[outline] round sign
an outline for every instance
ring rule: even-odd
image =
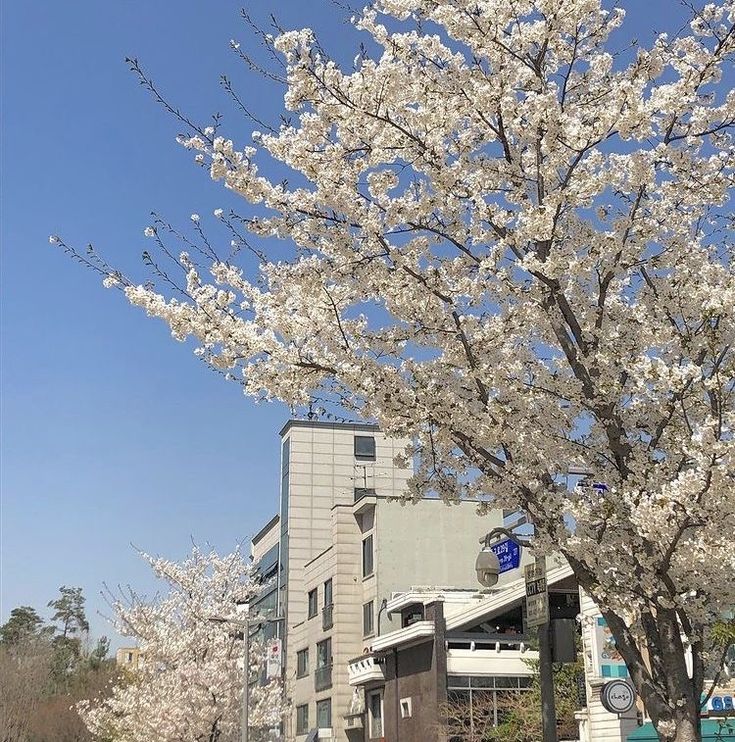
[[[612,713],[619,714],[627,713],[635,704],[636,694],[631,684],[623,680],[617,679],[608,682],[603,685],[600,698],[601,702],[605,709]]]

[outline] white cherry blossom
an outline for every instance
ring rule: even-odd
[[[561,550],[608,620],[635,684],[665,741],[696,739],[695,718],[707,668],[717,666],[710,639],[711,626],[735,601],[734,411],[735,345],[732,200],[735,175],[735,96],[729,86],[735,42],[735,1],[709,3],[680,37],[659,36],[650,48],[620,55],[607,38],[623,24],[624,12],[591,0],[380,0],[353,20],[377,52],[360,54],[346,71],[327,57],[310,30],[287,31],[272,42],[287,64],[284,105],[292,117],[277,130],[255,133],[245,142],[194,133],[180,141],[209,164],[210,175],[253,207],[243,223],[257,261],[234,262],[211,255],[209,273],[184,257],[185,295],[126,283],[128,300],[169,324],[176,340],[197,339],[197,353],[215,368],[241,379],[246,393],[299,406],[318,400],[377,421],[388,434],[412,438],[418,467],[410,497],[429,489],[445,497],[492,495],[491,506],[520,507],[533,519],[539,551]],[[607,489],[567,487],[569,465],[586,467]],[[694,678],[687,677],[685,651],[693,653]]]
[[[118,632],[135,640],[141,651],[141,665],[115,684],[109,698],[82,702],[77,708],[88,729],[101,739],[114,739],[120,742],[177,742],[184,740],[195,742],[234,742],[240,738],[240,718],[244,677],[243,669],[242,616],[237,610],[236,601],[247,601],[260,587],[253,580],[253,567],[238,550],[223,557],[195,547],[189,557],[180,563],[142,553],[156,575],[168,589],[157,600],[147,600],[133,592],[113,601],[114,624]],[[266,730],[278,725],[284,705],[281,681],[273,681],[266,685],[253,684],[249,721],[253,730]],[[256,673],[264,657],[264,649],[255,645],[251,651],[251,672]]]

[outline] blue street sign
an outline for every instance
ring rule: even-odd
[[[508,571],[519,567],[521,558],[521,547],[515,542],[509,539],[506,539],[490,545],[491,550],[495,553],[499,561],[501,574]]]

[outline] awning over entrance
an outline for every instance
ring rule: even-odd
[[[735,718],[711,718],[702,720],[702,742],[735,742]],[[656,742],[660,739],[654,728],[653,723],[647,723],[640,727],[627,737],[627,742]]]

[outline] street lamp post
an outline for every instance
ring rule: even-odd
[[[250,636],[251,620],[248,603],[237,603],[238,607],[244,606],[244,620],[228,619],[217,617],[208,618],[209,622],[234,625],[243,631],[243,647],[244,677],[242,697],[241,722],[241,742],[249,742],[249,737],[250,673]],[[269,623],[278,623],[284,618],[257,618],[258,626]]]
[[[538,626],[539,650],[539,676],[542,706],[542,726],[543,742],[557,742],[557,736],[553,673],[550,629],[550,620]],[[478,555],[476,563],[476,569],[478,580],[482,585],[489,588],[496,584],[500,573],[500,564],[497,556],[492,550],[492,541],[500,537],[506,537],[522,547],[531,548],[531,542],[516,535],[509,529],[498,527],[486,534],[480,541],[484,546]]]
[[[244,667],[244,672],[243,693],[241,719],[241,738],[242,742],[249,742],[249,709],[250,665],[250,623],[249,606],[246,606],[244,622],[243,621]]]
[[[243,645],[244,677],[242,697],[241,720],[241,738],[242,742],[249,742],[249,675],[250,653],[250,623],[249,608],[247,604],[237,604],[239,605],[245,605],[245,619],[241,621],[236,619],[227,619],[220,617],[210,617],[208,620],[213,623],[222,624],[228,624],[237,627],[243,631]]]

